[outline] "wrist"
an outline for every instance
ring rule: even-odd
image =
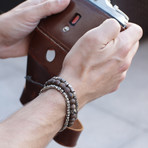
[[[20,144],[24,146],[29,147],[30,143],[32,143],[32,145],[36,145],[37,141],[40,143],[42,140],[42,143],[46,143],[47,144],[56,134],[62,127],[64,122],[65,116],[65,108],[66,108],[64,99],[60,93],[59,93],[55,90],[50,90],[46,92],[37,97],[34,101],[31,102],[23,108],[18,112],[2,123],[3,132],[6,136],[4,137],[9,137],[11,143],[11,137],[17,137],[14,139],[12,138],[13,142],[16,146],[20,145]],[[36,140],[41,138],[41,141]],[[45,147],[45,144],[44,146],[41,147]],[[36,141],[35,143],[33,142]]]
[[[88,102],[85,96],[84,95],[83,89],[84,91],[83,87],[82,89],[83,86],[81,82],[81,81],[78,76],[74,75],[73,76],[73,72],[72,74],[70,70],[68,71],[62,71],[60,75],[59,76],[64,79],[71,85],[74,90],[75,90],[77,99],[79,106],[79,110],[85,105],[88,103]]]
[[[42,107],[43,107],[45,112],[47,112],[46,115],[43,116],[44,120],[43,118],[44,124],[48,125],[51,121],[53,121],[54,122],[53,126],[55,127],[54,123],[55,125],[56,122],[57,127],[55,132],[58,132],[60,130],[63,125],[65,117],[66,104],[64,98],[57,90],[52,89],[50,90],[49,90],[39,95],[37,99],[38,99],[40,103],[41,101]],[[53,119],[51,120],[51,114],[53,117]],[[56,115],[56,119],[55,117]]]

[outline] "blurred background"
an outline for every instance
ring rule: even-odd
[[[148,16],[147,12],[148,8],[148,1],[144,0],[138,1],[140,0],[114,0],[113,3],[118,5],[130,18],[131,21],[141,25],[144,30],[144,37],[141,41],[139,50],[134,59],[130,69],[124,82],[120,86],[119,90],[114,93],[105,96],[89,104],[79,112],[79,118],[84,126],[84,130],[77,144],[76,148],[142,148],[147,148],[148,146],[148,105],[148,41],[147,37],[148,21]],[[20,58],[6,59],[4,60],[0,59],[0,121],[2,121],[16,111],[22,107],[22,106],[19,100],[25,84],[26,67],[27,61],[27,57]],[[23,1],[21,0],[0,0],[0,11],[5,12],[12,8],[16,5]],[[63,148],[53,141],[49,144],[48,148]]]

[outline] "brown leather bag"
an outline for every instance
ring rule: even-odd
[[[64,58],[71,48],[75,43],[84,33],[93,28],[100,25],[105,19],[112,17],[116,17],[109,14],[104,11],[107,11],[102,9],[104,8],[99,8],[95,3],[97,3],[97,5],[102,4],[94,0],[94,3],[91,2],[87,0],[72,0],[70,4],[66,10],[56,15],[54,15],[42,20],[34,32],[33,38],[31,42],[28,55],[27,74],[27,79],[30,81],[26,81],[26,85],[24,89],[23,93],[21,97],[21,103],[25,104],[29,102],[38,96],[40,90],[45,82],[52,77],[59,74],[61,69]],[[79,136],[83,128],[79,120],[77,120],[73,126],[56,135],[54,139],[59,143],[66,146],[75,146]],[[48,58],[48,53],[55,53],[55,58],[50,61]],[[126,26],[120,19],[119,21],[124,28]],[[121,16],[123,14],[118,14]],[[113,8],[109,8],[110,10]],[[119,13],[115,12],[113,13]]]

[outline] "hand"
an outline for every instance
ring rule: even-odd
[[[65,9],[69,3],[71,1],[69,0],[28,0],[26,1],[10,11],[1,15],[0,16],[0,58],[5,58],[23,56],[27,54],[28,50],[29,42],[30,44],[31,35],[30,33],[34,30],[40,21],[40,19],[45,17],[59,12]]]
[[[63,68],[60,76],[66,79],[73,86],[76,91],[78,98],[80,108],[85,104],[89,102],[106,94],[110,93],[114,91],[118,88],[121,81],[125,78],[127,71],[136,52],[138,48],[139,44],[139,40],[142,35],[142,29],[137,25],[129,23],[127,29],[121,32],[121,28],[118,22],[113,19],[109,19],[111,20],[106,20],[103,24],[96,28],[86,33],[74,46],[66,57],[64,61]]]

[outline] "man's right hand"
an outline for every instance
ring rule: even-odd
[[[137,51],[139,45],[139,41],[142,36],[142,28],[135,24],[129,23],[127,29],[121,32],[121,27],[117,21],[113,19],[110,19],[105,21],[102,25],[89,31],[81,38],[79,40],[73,47],[69,53],[66,57],[64,61],[63,68],[60,76],[67,80],[75,89],[78,97],[79,105],[80,103],[80,108],[87,103],[106,94],[110,93],[118,89],[120,82],[123,81],[130,66],[132,60],[134,56]]]

